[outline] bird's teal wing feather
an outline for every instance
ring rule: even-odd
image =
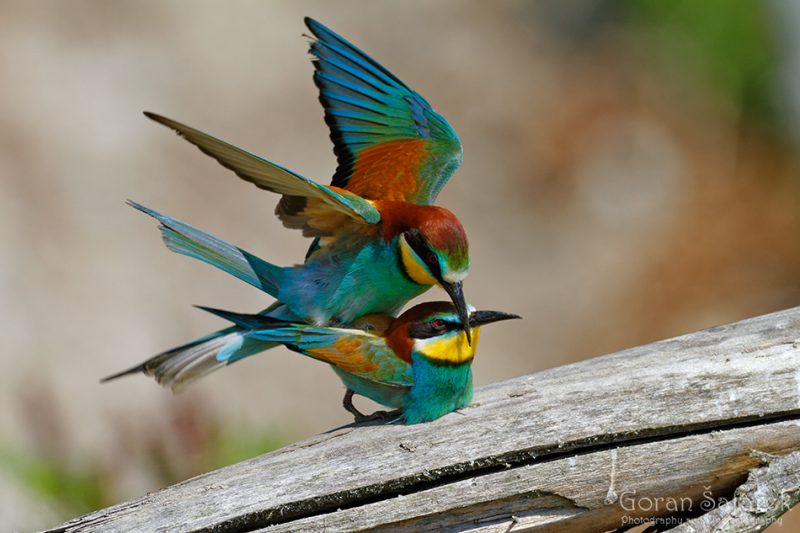
[[[337,213],[366,224],[376,224],[380,219],[380,214],[370,202],[350,192],[343,190],[335,190],[312,181],[276,164],[191,127],[165,117],[145,111],[147,117],[163,125],[172,129],[203,152],[217,160],[221,165],[232,170],[241,178],[254,184],[260,188],[283,195],[293,209],[290,213],[275,212],[288,227],[299,228],[296,218],[309,203],[315,200],[325,206],[325,211]]]
[[[365,198],[409,201],[421,204],[430,204],[459,165],[462,157],[461,143],[453,129],[443,117],[435,112],[424,98],[358,48],[315,20],[306,17],[306,24],[316,39],[311,43],[310,52],[314,57],[315,72],[314,79],[320,91],[320,100],[325,110],[325,119],[330,128],[338,166],[331,185],[346,189]]]

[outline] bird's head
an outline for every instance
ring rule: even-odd
[[[388,332],[387,336],[393,348],[400,356],[409,360],[411,352],[419,353],[435,363],[448,364],[459,364],[471,361],[475,353],[480,334],[480,326],[499,321],[522,318],[517,315],[496,311],[477,311],[471,306],[467,306],[468,317],[466,328],[458,311],[451,302],[427,302],[413,307],[397,318]],[[466,331],[471,331],[472,342],[468,342]]]
[[[468,345],[471,341],[469,329],[466,325],[468,312],[463,292],[463,281],[469,273],[469,253],[466,232],[458,219],[448,210],[436,207],[430,207],[417,225],[402,232],[399,239],[403,267],[410,278],[421,285],[438,285],[448,293],[461,319]]]

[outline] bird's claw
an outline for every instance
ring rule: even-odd
[[[398,410],[400,409],[390,411],[380,410],[373,413],[369,415],[365,415],[360,413],[357,415],[354,414],[356,423],[362,423],[366,422],[379,421],[392,420],[399,417],[402,413],[402,410]]]

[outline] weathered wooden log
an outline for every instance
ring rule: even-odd
[[[779,520],[782,514],[800,502],[800,451],[784,456],[777,457],[753,451],[753,455],[767,465],[751,471],[746,482],[737,488],[731,500],[723,502],[710,512],[686,522],[671,530],[674,533],[712,533],[761,531]]]
[[[478,390],[472,407],[430,423],[413,426],[392,425],[348,426],[65,523],[51,532],[114,531],[349,531],[371,528],[393,531],[607,531],[655,518],[677,520],[709,512],[718,498],[729,498],[759,462],[750,451],[779,455],[800,451],[800,307],[493,384]]]

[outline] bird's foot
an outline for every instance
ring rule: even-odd
[[[393,421],[400,418],[402,415],[402,410],[400,409],[390,411],[380,410],[373,413],[369,415],[363,415],[362,413],[360,417],[357,416],[355,421],[358,423],[376,421]]]

